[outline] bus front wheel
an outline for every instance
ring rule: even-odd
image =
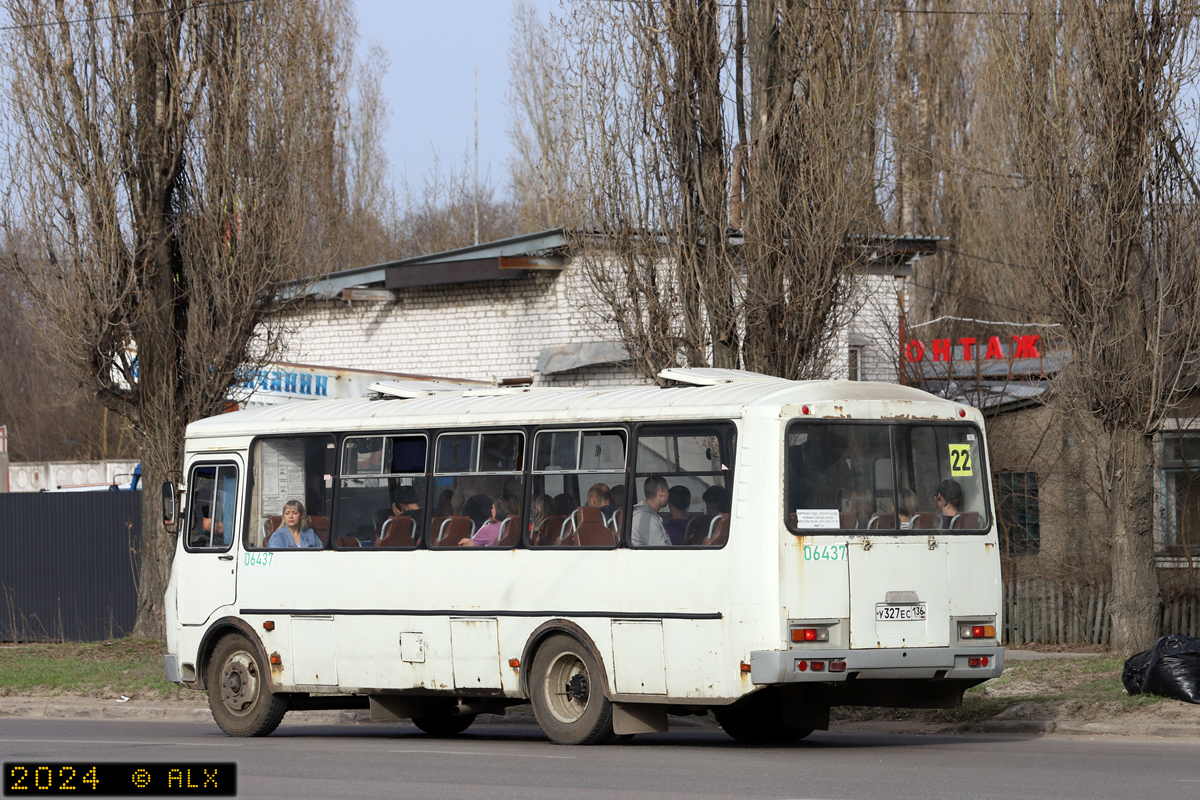
[[[269,735],[279,725],[287,709],[287,705],[270,691],[266,670],[254,645],[242,634],[232,634],[222,637],[214,650],[208,664],[207,689],[210,709],[217,724],[227,735],[243,737]]]
[[[538,649],[530,673],[531,703],[539,726],[554,743],[576,745],[609,743],[618,740],[613,731],[611,702],[604,696],[602,677],[596,660],[589,650],[574,638],[564,635],[549,637]]]

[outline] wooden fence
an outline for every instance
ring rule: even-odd
[[[1006,581],[1004,585],[1004,644],[1017,646],[1027,643],[1054,644],[1108,644],[1111,638],[1110,587],[1073,585],[1038,579]],[[1200,637],[1200,597],[1190,596],[1167,602],[1164,606],[1160,630],[1161,635],[1175,633]]]

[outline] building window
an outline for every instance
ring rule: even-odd
[[[862,380],[861,373],[861,354],[862,348],[857,346],[849,347],[848,356],[848,379],[852,381],[858,381]]]
[[[1036,554],[1040,547],[1040,533],[1037,474],[1030,472],[996,472],[996,484],[1001,547],[1006,555],[1019,555]]]
[[[1162,433],[1160,457],[1162,532],[1161,551],[1170,555],[1194,555],[1200,552],[1200,432],[1180,430]]]

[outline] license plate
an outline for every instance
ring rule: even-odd
[[[888,604],[876,604],[876,621],[922,621],[926,619],[926,604],[906,604],[902,605]]]

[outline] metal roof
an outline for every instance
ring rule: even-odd
[[[463,248],[334,272],[313,280],[307,288],[307,294],[333,298],[344,288],[380,285],[385,284],[388,268],[417,267],[435,263],[455,262],[529,254],[563,247],[566,242],[565,230],[560,228],[531,233]]]
[[[696,375],[696,379],[713,385],[633,386],[609,389],[511,388],[476,389],[459,392],[442,391],[420,397],[321,401],[284,404],[226,414],[191,423],[188,437],[234,436],[324,430],[366,430],[392,427],[447,427],[463,425],[571,422],[583,419],[622,421],[661,419],[739,418],[753,407],[776,408],[785,405],[814,404],[814,416],[846,416],[839,410],[819,405],[861,401],[897,401],[925,405],[913,415],[952,417],[959,405],[914,388],[882,383],[839,381],[796,382],[715,369],[725,375]],[[674,370],[671,379],[688,381],[687,370]]]

